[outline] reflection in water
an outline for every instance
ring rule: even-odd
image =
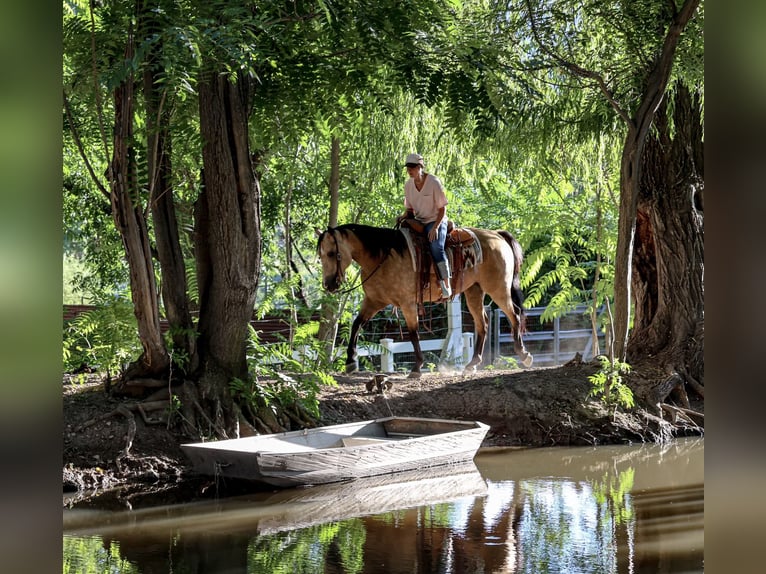
[[[155,572],[344,573],[676,573],[703,572],[703,438],[658,445],[536,449],[482,453],[473,465],[409,475],[397,475],[339,485],[249,495],[168,506],[150,506],[119,512],[77,507],[64,511],[64,572],[125,572],[146,574]]]

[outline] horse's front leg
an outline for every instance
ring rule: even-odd
[[[359,367],[357,350],[356,350],[359,333],[360,330],[367,321],[368,320],[363,320],[360,313],[353,322],[347,349],[347,358],[345,366],[346,373],[350,373],[358,371]]]
[[[347,358],[345,366],[346,373],[350,373],[358,371],[359,367],[358,359],[357,346],[358,338],[361,330],[364,326],[382,307],[375,306],[366,299],[362,303],[360,311],[352,325],[347,351]]]
[[[484,309],[483,303],[485,294],[482,288],[478,284],[474,284],[464,292],[467,307],[473,318],[476,331],[476,338],[473,356],[469,363],[465,367],[466,370],[475,370],[478,365],[482,362],[483,354],[483,350],[486,338],[488,325],[488,317]]]
[[[401,308],[408,330],[408,332],[415,356],[415,363],[409,375],[409,378],[420,378],[421,374],[421,368],[424,362],[424,358],[419,341],[417,308],[417,305],[410,305]]]

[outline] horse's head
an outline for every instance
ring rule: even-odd
[[[322,267],[322,282],[325,289],[332,293],[338,291],[343,282],[345,275],[345,271],[352,261],[350,247],[336,228],[329,228],[323,232],[317,229],[316,233],[318,237],[317,249],[317,253],[320,259]]]

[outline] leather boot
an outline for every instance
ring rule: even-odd
[[[445,260],[437,263],[437,268],[440,279],[439,283],[441,290],[443,298],[447,299],[451,298],[452,294],[450,283],[450,275],[449,264],[447,260]]]

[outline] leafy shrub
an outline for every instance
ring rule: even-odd
[[[328,364],[323,344],[315,338],[319,326],[318,322],[309,322],[296,328],[292,345],[286,340],[278,343],[263,344],[253,326],[249,327],[248,367],[255,380],[248,383],[238,380],[232,381],[232,391],[241,398],[255,403],[258,397],[270,404],[275,403],[285,406],[294,403],[298,404],[315,417],[319,417],[318,396],[320,385],[338,386],[336,380],[324,371],[323,365]],[[302,374],[298,379],[284,373]],[[258,379],[265,379],[265,383],[257,383]]]
[[[634,399],[632,391],[627,385],[622,382],[622,375],[630,372],[631,368],[629,364],[618,361],[602,355],[597,357],[601,364],[600,371],[588,377],[593,386],[590,392],[590,396],[601,396],[602,400],[607,404],[615,403],[626,408],[631,408],[634,404]]]
[[[64,372],[73,372],[85,367],[109,374],[121,371],[125,365],[139,357],[143,350],[137,333],[137,326],[132,303],[121,298],[115,298],[97,305],[92,309],[81,313],[64,326],[63,349],[63,362]]]

